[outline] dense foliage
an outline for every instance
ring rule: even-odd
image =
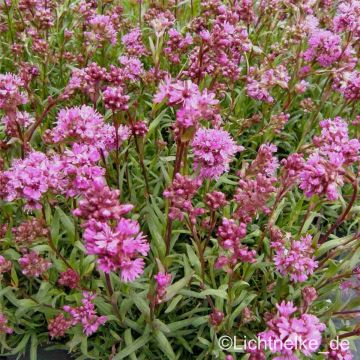
[[[263,360],[328,359],[349,360],[355,358],[346,346],[332,346],[332,340],[349,343],[354,355],[354,340],[360,333],[360,327],[356,320],[360,313],[360,204],[358,198],[360,107],[360,0],[203,0],[122,1],[114,0],[0,0],[0,238],[0,339],[2,355],[29,353],[32,360],[37,358],[37,346],[66,349],[78,359],[238,359]],[[262,339],[260,346],[243,348],[242,339]],[[306,342],[298,348],[299,338]]]

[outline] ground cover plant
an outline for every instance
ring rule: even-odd
[[[36,360],[38,346],[68,350],[76,359],[278,359],[357,359],[354,341],[360,334],[359,316],[360,296],[360,208],[358,187],[360,115],[359,111],[360,89],[360,0],[282,0],[186,1],[0,0],[0,274],[0,340],[2,356],[27,354]],[[257,340],[256,346],[246,346],[246,340]]]

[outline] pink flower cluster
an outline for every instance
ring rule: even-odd
[[[234,81],[238,79],[241,71],[240,62],[244,53],[250,50],[251,45],[246,28],[239,24],[239,13],[232,11],[226,10],[219,4],[212,27],[208,30],[203,28],[198,29],[199,40],[196,39],[198,44],[194,47],[189,56],[189,65],[184,73],[194,80],[196,79],[200,80],[204,78],[206,74],[220,77],[226,80]]]
[[[166,295],[166,291],[167,287],[171,284],[172,277],[171,274],[169,274],[165,272],[159,272],[153,277],[156,281],[156,302],[157,304],[161,303],[164,299]]]
[[[326,67],[330,66],[339,59],[342,53],[341,42],[341,37],[335,34],[328,30],[315,29],[310,36],[308,41],[309,45],[308,49],[304,52],[303,56],[306,61],[311,61],[316,60],[321,66]]]
[[[149,250],[149,245],[141,231],[138,222],[133,220],[123,218],[122,216],[132,210],[133,206],[128,204],[120,204],[119,200],[120,192],[117,190],[111,190],[105,183],[104,178],[95,178],[89,185],[88,189],[83,191],[83,195],[79,202],[78,207],[74,211],[74,215],[84,218],[86,220],[83,226],[85,229],[83,236],[87,253],[91,255],[97,255],[97,261],[99,268],[105,272],[121,270],[121,279],[126,282],[135,280],[138,276],[142,274],[144,266],[144,260],[138,256],[142,255],[146,256]],[[113,222],[109,224],[110,219]]]
[[[89,336],[96,332],[100,326],[104,324],[107,320],[107,316],[97,316],[95,309],[95,305],[92,303],[96,296],[88,292],[83,292],[82,306],[77,307],[73,307],[66,305],[63,308],[64,311],[71,315],[71,326],[73,326],[80,323],[82,325],[84,333]]]
[[[60,285],[69,287],[70,289],[74,289],[78,287],[80,282],[80,278],[77,272],[70,268],[67,269],[67,270],[61,273],[59,278],[58,280],[58,284]]]
[[[0,279],[2,274],[10,271],[12,267],[12,265],[11,261],[6,259],[1,255],[0,256]]]
[[[250,68],[247,78],[246,90],[248,95],[254,99],[270,103],[274,102],[274,98],[271,96],[270,91],[273,88],[278,85],[282,88],[287,89],[290,78],[288,74],[287,69],[282,65],[278,65],[277,67],[269,69],[257,69],[253,67]]]
[[[118,87],[106,87],[103,93],[104,102],[105,106],[107,109],[111,109],[113,112],[118,111],[124,111],[128,109],[128,102],[130,98],[129,96],[124,94],[124,89],[120,86],[116,86]]]
[[[8,326],[8,320],[5,315],[1,312],[0,313],[0,334],[11,334],[13,333],[13,329],[12,328]]]
[[[189,178],[191,177],[183,176],[178,173],[175,177],[171,186],[165,190],[163,194],[165,198],[169,199],[171,204],[169,214],[169,218],[173,220],[175,219],[182,220],[184,219],[184,214],[188,214],[191,223],[195,224],[197,216],[204,214],[204,209],[199,208],[195,208],[192,204],[192,200],[201,184],[200,178],[194,179]]]
[[[237,146],[236,144],[228,132],[220,129],[207,129],[201,128],[196,131],[195,136],[191,143],[194,155],[194,165],[195,171],[198,171],[201,178],[213,178],[217,179],[225,172],[229,171],[229,164],[236,152],[243,150],[243,147]]]
[[[50,337],[53,338],[63,337],[68,329],[71,327],[72,323],[71,319],[66,319],[63,313],[59,313],[55,318],[49,320],[48,323],[48,329]]]
[[[12,201],[18,199],[24,199],[27,201],[26,208],[30,210],[40,208],[40,201],[42,194],[46,193],[49,189],[55,189],[58,183],[58,173],[56,167],[43,152],[33,151],[24,159],[15,160],[12,165],[12,167],[3,173],[6,179],[6,187],[5,192],[7,201]]]
[[[314,144],[318,148],[317,152],[311,154],[305,165],[303,170],[300,175],[301,182],[300,187],[304,192],[306,196],[310,197],[315,194],[320,196],[325,194],[329,200],[335,200],[339,197],[338,189],[344,182],[345,167],[355,162],[359,161],[360,141],[357,139],[350,139],[348,133],[348,127],[346,122],[337,116],[334,120],[328,119],[321,122],[320,125],[322,129],[320,137],[314,137]]]
[[[83,236],[87,253],[91,255],[97,255],[98,259],[98,265],[100,269],[107,273],[114,271],[121,270],[121,279],[125,282],[133,281],[142,274],[144,267],[144,260],[138,256],[141,255],[145,256],[149,251],[149,245],[141,231],[138,223],[133,220],[121,218],[113,229],[108,223],[99,222],[91,219],[86,223],[86,227]]]
[[[22,80],[18,76],[11,74],[0,74],[0,108],[6,112],[16,112],[17,107],[21,105],[26,104],[28,99],[26,93],[20,90],[24,85]]]
[[[58,170],[58,184],[57,191],[71,197],[81,194],[91,186],[93,180],[106,174],[104,168],[97,165],[100,159],[100,155],[97,149],[88,145],[74,143],[71,149],[67,149],[60,157],[52,157],[53,164]]]
[[[111,20],[110,16],[97,14],[88,19],[88,24],[90,28],[90,31],[85,31],[84,34],[87,40],[88,44],[94,44],[100,46],[104,42],[109,42],[114,45],[116,44],[117,40],[117,33],[115,29]]]
[[[344,170],[342,167],[342,161],[337,154],[333,154],[327,159],[321,156],[317,153],[313,153],[306,162],[303,170],[300,175],[301,182],[300,187],[308,198],[316,194],[320,196],[326,195],[329,200],[335,200],[339,197],[338,188],[343,185],[343,178]]]
[[[269,344],[267,347],[272,354],[277,353],[281,354],[275,358],[281,360],[291,359],[295,360],[299,358],[294,354],[298,348],[304,356],[310,357],[312,353],[316,352],[321,345],[322,337],[321,333],[325,330],[326,326],[315,316],[310,314],[301,314],[298,318],[294,314],[297,310],[292,303],[283,301],[275,306],[278,308],[277,314],[267,321],[268,330],[258,334],[261,340]],[[299,346],[299,341],[303,341],[303,345]],[[283,346],[286,341],[287,346]]]
[[[10,112],[1,119],[2,122],[5,126],[5,131],[8,136],[15,137],[21,137],[23,131],[33,124],[35,120],[28,112],[24,111],[19,111],[15,112]]]
[[[133,55],[139,57],[147,54],[147,51],[145,47],[142,42],[141,36],[141,32],[139,28],[134,28],[129,32],[122,37],[122,42],[125,47],[126,52],[130,55]]]
[[[207,193],[204,201],[207,206],[213,211],[214,211],[223,207],[227,204],[226,198],[225,194],[219,191],[212,191],[214,192]]]
[[[291,281],[296,282],[305,282],[318,266],[318,264],[313,255],[314,251],[312,247],[312,238],[310,234],[303,237],[298,241],[291,238],[289,239],[283,238],[279,232],[273,232],[272,240],[271,246],[275,249],[275,254],[273,260],[277,269],[282,276],[290,276]]]
[[[336,89],[343,94],[346,100],[351,101],[359,101],[360,99],[360,71],[355,70],[351,72],[345,72],[341,74],[340,79],[341,80],[335,81],[334,88]]]
[[[95,178],[92,182],[90,187],[82,193],[82,197],[78,203],[78,207],[72,212],[76,216],[88,220],[92,219],[103,222],[110,220],[118,220],[133,209],[133,205],[129,204],[119,204],[120,191],[110,189],[105,183],[104,178]]]
[[[236,211],[235,215],[241,222],[250,223],[255,215],[261,212],[263,212],[268,215],[269,211],[267,204],[272,194],[276,191],[275,184],[277,181],[275,174],[279,165],[277,158],[273,154],[277,149],[275,145],[269,144],[262,144],[259,149],[256,157],[244,172],[240,172],[240,176],[239,185],[234,196],[234,199],[239,205]]]
[[[207,120],[218,126],[221,122],[221,118],[216,107],[219,101],[215,99],[215,94],[206,92],[207,90],[200,92],[198,86],[190,80],[172,82],[171,78],[166,78],[164,82],[160,84],[158,91],[155,95],[154,100],[155,103],[159,103],[166,99],[169,106],[181,105],[176,114],[175,134],[180,137],[187,128],[197,128],[201,119]]]
[[[170,61],[176,64],[180,62],[180,57],[184,52],[193,42],[192,36],[188,33],[183,37],[174,27],[168,30],[169,39],[166,44],[164,50],[165,55],[169,58]]]
[[[58,114],[56,126],[48,133],[55,143],[62,142],[68,140],[76,141],[93,146],[99,149],[111,150],[116,147],[115,138],[116,131],[114,126],[106,124],[102,116],[91,107],[84,105],[83,106],[60,110],[59,114]],[[128,138],[130,132],[128,127],[124,126],[119,126],[118,131],[119,145]]]
[[[337,8],[337,13],[333,20],[334,27],[337,32],[348,31],[352,33],[355,37],[360,38],[360,1],[356,0],[349,0],[347,1],[341,1]]]
[[[38,253],[34,251],[30,251],[30,252],[23,255],[18,261],[20,265],[22,273],[27,276],[34,277],[38,277],[48,270],[51,266],[51,262],[41,257]]]
[[[227,256],[223,255],[218,258],[215,267],[220,268],[226,266],[231,269],[236,265],[239,261],[244,262],[252,263],[256,261],[256,254],[255,250],[249,250],[247,246],[241,243],[241,239],[245,237],[246,233],[246,223],[240,223],[239,225],[232,219],[222,218],[222,225],[218,227],[217,234],[219,238],[219,244],[224,250],[228,252]]]
[[[32,218],[23,222],[17,227],[13,227],[12,231],[15,243],[21,246],[25,245],[26,246],[33,244],[36,240],[41,239],[48,236],[49,231],[44,220],[36,218]]]

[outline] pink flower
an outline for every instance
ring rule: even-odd
[[[97,149],[88,145],[74,143],[71,149],[67,149],[61,157],[53,157],[53,164],[57,163],[58,173],[58,186],[57,191],[71,197],[81,194],[89,188],[94,180],[104,175],[105,173],[105,169],[97,165],[100,159],[100,155]]]
[[[114,229],[107,224],[90,219],[87,223],[83,237],[84,237],[87,253],[91,255],[97,255],[99,268],[105,272],[109,273],[111,271],[121,270],[121,277],[124,282],[133,281],[142,274],[144,266],[144,261],[139,256],[146,256],[149,250],[149,245],[144,236],[140,230],[139,224],[133,220],[121,218],[117,223]]]
[[[322,337],[321,333],[325,330],[326,326],[322,323],[319,320],[316,316],[308,314],[302,314],[299,318],[294,315],[297,309],[292,302],[287,302],[283,301],[281,304],[277,304],[278,313],[267,321],[268,330],[258,334],[265,348],[269,350],[273,354],[281,354],[275,358],[278,359],[298,359],[295,355],[297,349],[305,356],[310,357],[312,353],[316,352],[321,345]]]
[[[68,96],[72,95],[76,91],[74,90],[79,90],[89,96],[92,102],[95,104],[99,98],[101,85],[107,78],[109,76],[106,69],[97,65],[98,64],[94,63],[89,64],[86,68],[78,69],[73,70],[70,80],[65,90],[65,94]]]
[[[344,95],[345,99],[349,101],[359,101],[360,99],[360,71],[355,70],[351,72],[344,72],[340,75],[342,75],[342,80],[341,78],[340,82],[337,87],[336,84],[336,80],[338,79],[335,79],[335,88]]]
[[[69,268],[64,272],[61,273],[59,278],[58,280],[58,284],[60,285],[69,287],[70,289],[74,289],[78,287],[79,286],[80,278],[78,274],[74,270]]]
[[[311,235],[307,235],[298,241],[291,239],[290,238],[288,246],[286,243],[286,239],[283,240],[282,244],[277,240],[275,244],[271,244],[275,250],[275,255],[273,259],[276,267],[280,274],[284,276],[289,275],[291,280],[295,282],[305,282],[318,266],[318,264],[313,255],[314,251],[311,246],[312,239]]]
[[[238,207],[236,211],[236,218],[247,223],[251,222],[253,217],[260,212],[270,213],[267,204],[272,194],[275,190],[274,183],[276,182],[276,178],[272,177],[268,177],[260,173],[253,179],[246,177],[239,179],[239,185],[234,196],[234,198],[238,204]]]
[[[196,194],[201,184],[201,180],[197,178],[196,179],[192,179],[186,176],[182,176],[181,174],[177,173],[173,182],[171,186],[165,190],[163,194],[165,198],[170,200],[170,208],[169,215],[170,219],[175,220],[173,219],[183,220],[184,214],[188,214],[191,222],[194,224],[196,223],[196,217],[204,213],[204,209],[198,208],[194,208],[192,204],[192,199]]]
[[[110,150],[114,149],[115,145],[115,128],[105,123],[103,117],[91,107],[84,105],[83,106],[60,110],[58,114],[56,126],[50,131],[50,135],[55,143],[71,140],[90,145],[96,148]],[[128,127],[120,125],[118,131],[119,145],[128,138],[130,133]]]
[[[192,36],[188,33],[183,37],[174,27],[168,30],[169,39],[166,43],[164,50],[165,55],[168,57],[171,62],[176,63],[180,63],[180,57],[187,49],[191,45],[193,41]]]
[[[118,111],[124,111],[128,109],[128,103],[130,98],[129,96],[124,94],[124,89],[120,86],[116,86],[118,87],[106,87],[104,91],[103,92],[104,103],[106,108],[112,110],[113,112]]]
[[[342,53],[341,44],[341,39],[339,35],[334,35],[331,31],[327,30],[316,29],[310,36],[308,41],[309,47],[303,54],[305,60],[310,62],[315,59],[321,66],[326,67],[330,66],[339,59]]]
[[[93,301],[96,296],[88,292],[83,292],[82,306],[76,307],[72,307],[67,305],[63,307],[64,311],[70,314],[71,318],[71,325],[73,326],[79,323],[83,326],[83,331],[88,337],[97,331],[99,327],[107,321],[107,316],[99,316],[96,314],[95,307]]]
[[[214,211],[225,206],[227,203],[225,194],[219,191],[214,191],[210,193],[208,193],[206,194],[205,199],[205,204],[213,211]]]
[[[350,349],[346,348],[348,347],[348,345],[344,345],[340,343],[339,346],[333,347],[335,346],[332,346],[334,349],[332,349],[331,346],[327,349],[328,353],[329,352],[327,356],[327,360],[353,360],[354,358],[352,354]]]
[[[136,121],[132,127],[132,131],[134,135],[141,137],[145,137],[148,131],[148,127],[146,123],[143,121]]]
[[[248,96],[261,101],[272,103],[274,100],[269,91],[274,87],[278,85],[282,88],[287,89],[290,78],[288,74],[287,69],[283,65],[279,65],[275,68],[271,69],[257,69],[252,66],[249,70],[249,74],[247,77],[247,83],[246,88]]]
[[[154,100],[155,103],[159,103],[166,99],[168,100],[167,103],[172,106],[174,105],[185,104],[193,97],[199,95],[200,93],[198,86],[190,80],[184,81],[180,81],[172,82],[172,78],[166,78],[160,85],[158,91],[155,95]]]
[[[226,265],[230,266],[231,268],[239,262],[247,262],[252,263],[256,261],[256,252],[253,250],[249,250],[246,245],[241,244],[241,239],[245,237],[246,233],[246,224],[242,223],[238,224],[232,219],[222,218],[222,225],[218,227],[217,235],[219,238],[219,244],[227,253],[227,257],[226,261],[223,255],[218,259],[217,263],[217,267],[222,267]]]
[[[10,260],[6,260],[1,254],[0,256],[0,277],[1,275],[2,274],[8,272],[11,270],[12,264]]]
[[[38,277],[48,270],[51,266],[51,262],[43,258],[37,253],[34,251],[32,251],[22,256],[18,261],[20,265],[22,273],[27,276],[34,277]]]
[[[317,299],[318,295],[316,289],[308,286],[309,287],[305,287],[302,291],[302,295],[304,303],[304,308],[306,309]]]
[[[344,159],[344,163],[347,165],[360,160],[360,141],[357,139],[350,139],[348,132],[348,125],[341,117],[337,117],[334,119],[327,119],[320,122],[321,134],[319,137],[314,137],[313,142],[319,149],[321,154],[330,157],[338,153],[340,157]]]
[[[129,204],[120,204],[119,198],[120,196],[120,191],[110,189],[106,184],[104,178],[95,178],[88,186],[86,190],[82,193],[82,197],[78,203],[78,207],[73,212],[74,215],[88,220],[92,219],[104,222],[108,220],[119,220],[124,215],[133,209],[133,205]]]
[[[156,286],[156,301],[157,303],[161,303],[164,299],[166,295],[166,288],[170,285],[172,278],[171,274],[169,274],[165,272],[159,272],[153,277],[156,281],[157,285]]]
[[[300,174],[304,167],[305,161],[302,154],[296,153],[292,153],[286,158],[281,160],[281,184],[284,190],[284,192],[292,186],[298,182]]]
[[[15,137],[19,137],[23,134],[19,134],[19,130],[20,128],[22,133],[26,128],[27,128],[34,123],[35,119],[28,113],[24,111],[19,111],[15,112],[10,112],[1,119],[3,124],[5,125],[5,131],[8,136]]]
[[[356,0],[351,0],[349,1],[344,1],[340,3],[337,9],[337,13],[333,20],[333,24],[336,31],[340,33],[345,31],[352,32],[356,37],[360,37],[360,1]]]
[[[17,76],[13,74],[0,74],[0,109],[2,109],[6,112],[16,112],[17,107],[21,105],[26,104],[28,100],[26,94],[19,89],[23,86],[23,81]]]
[[[303,170],[300,174],[300,189],[302,189],[307,197],[310,197],[315,194],[320,195],[326,195],[329,200],[335,200],[339,197],[338,186],[343,185],[343,179],[344,169],[341,167],[344,161],[343,157],[334,153],[329,155],[329,159],[320,156],[319,153],[313,153],[309,158],[306,163]]]
[[[40,202],[41,196],[49,190],[57,187],[58,181],[58,169],[56,165],[52,163],[44,153],[33,151],[24,159],[15,160],[10,169],[9,169],[3,173],[7,180],[5,192],[7,193],[6,200],[11,201],[21,198],[27,200],[26,209],[36,209],[41,207]]]
[[[86,38],[88,43],[97,45],[98,46],[102,46],[101,42],[102,43],[107,41],[114,45],[117,43],[117,33],[113,26],[111,21],[110,16],[96,14],[90,18],[87,22],[90,28],[90,31],[83,32]]]
[[[48,328],[49,334],[52,338],[56,338],[65,336],[66,331],[70,328],[72,324],[71,320],[65,318],[63,313],[59,313],[55,318],[49,320],[48,324]]]
[[[5,315],[1,312],[0,313],[0,334],[11,334],[13,333],[13,329],[6,324],[8,324],[8,320]]]
[[[228,132],[218,129],[207,129],[201,128],[198,129],[192,142],[191,143],[194,154],[194,164],[195,170],[200,171],[199,177],[204,178],[213,178],[217,179],[225,172],[229,171],[229,164],[236,152],[243,150],[243,147],[237,146]]]
[[[255,160],[251,164],[247,172],[252,174],[261,173],[265,174],[266,176],[270,177],[274,176],[279,165],[278,159],[272,154],[277,151],[277,147],[273,144],[262,144],[259,148]]]
[[[40,218],[32,218],[23,222],[19,226],[11,228],[14,238],[16,244],[22,246],[27,246],[31,245],[36,241],[40,239],[46,238],[48,235],[48,229],[44,220]]]
[[[146,49],[142,42],[141,37],[141,30],[138,28],[134,28],[129,32],[122,37],[122,42],[125,46],[125,50],[131,55],[139,56],[146,55],[148,51]]]

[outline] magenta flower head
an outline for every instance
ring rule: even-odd
[[[69,268],[64,272],[61,273],[59,278],[58,280],[58,284],[60,285],[69,287],[70,289],[74,289],[78,287],[79,286],[80,278],[76,271],[73,271],[75,270]]]
[[[309,39],[309,46],[307,50],[303,54],[305,60],[310,62],[315,59],[321,66],[326,67],[330,66],[336,61],[340,58],[342,52],[341,45],[341,40],[340,36],[335,34],[330,31],[326,30],[316,29],[311,35]]]
[[[128,103],[130,98],[129,96],[124,94],[124,89],[120,86],[116,86],[118,87],[106,87],[106,88],[103,92],[104,103],[106,108],[111,110],[115,112],[116,111],[123,111],[128,110]]]
[[[23,274],[27,276],[34,277],[38,277],[48,270],[51,266],[51,262],[43,258],[37,253],[34,251],[32,251],[24,255],[18,261],[20,265]]]
[[[12,112],[16,111],[17,107],[26,103],[28,99],[25,93],[20,90],[23,85],[23,81],[17,76],[13,74],[0,74],[0,108],[7,112],[9,111]]]
[[[0,312],[0,334],[11,334],[13,333],[13,329],[6,324],[8,324],[8,320],[4,314]]]
[[[170,285],[172,278],[171,274],[169,274],[165,272],[159,272],[153,277],[156,281],[156,301],[157,303],[161,303],[164,299],[166,295],[166,288]]]
[[[287,302],[283,301],[276,305],[277,309],[277,314],[273,316],[267,321],[268,329],[258,335],[265,347],[273,354],[280,354],[276,359],[298,359],[295,355],[297,350],[307,357],[311,357],[311,354],[317,351],[321,344],[322,340],[322,333],[326,327],[316,316],[308,314],[303,314],[298,317],[294,315],[297,309],[292,302]],[[298,346],[301,339],[303,346]]]
[[[73,215],[83,218],[87,220],[92,219],[104,222],[111,220],[118,220],[133,209],[133,205],[129,204],[120,204],[119,198],[120,196],[120,191],[111,189],[106,185],[105,180],[101,177],[99,177],[94,179],[86,191],[83,192],[83,196],[78,203],[78,207],[73,211]]]
[[[66,319],[63,313],[60,313],[55,317],[49,320],[48,324],[48,328],[49,334],[51,338],[56,338],[65,336],[66,331],[71,327],[72,323],[71,319]]]
[[[199,176],[202,178],[218,179],[223,173],[229,171],[229,165],[236,152],[243,150],[243,147],[237,145],[231,137],[229,133],[220,129],[208,129],[200,128],[196,133],[194,138],[191,143],[194,154],[194,166],[196,171],[199,171]]]
[[[276,253],[274,257],[274,262],[278,271],[283,276],[289,275],[292,282],[305,282],[318,266],[318,263],[313,255],[314,251],[311,246],[312,239],[311,235],[307,235],[298,240],[290,239],[288,246],[285,242],[282,244],[277,241],[274,245],[272,243],[273,248],[275,248]]]
[[[24,199],[28,201],[25,208],[31,210],[40,208],[40,200],[42,195],[52,188],[56,188],[58,181],[58,170],[56,164],[53,164],[43,152],[33,151],[24,159],[15,160],[10,169],[4,172],[7,182],[5,191],[7,195],[6,197],[7,201],[12,201],[18,199]]]
[[[145,256],[149,251],[149,245],[141,231],[138,223],[133,220],[121,218],[114,228],[107,224],[92,219],[87,222],[84,237],[86,249],[89,255],[97,255],[98,259],[98,265],[100,269],[107,273],[111,271],[121,271],[121,279],[125,282],[133,281],[143,273],[144,261],[140,256]]]
[[[83,331],[88,337],[97,331],[99,327],[107,321],[107,316],[98,316],[95,309],[95,305],[93,303],[95,296],[94,294],[87,292],[83,292],[82,306],[77,307],[73,307],[66,305],[63,308],[64,311],[68,313],[71,317],[71,326],[78,324],[82,324]],[[67,326],[64,324],[64,328]]]
[[[326,195],[329,200],[336,200],[339,196],[338,187],[343,185],[343,178],[344,170],[342,166],[343,162],[343,157],[335,153],[332,154],[329,159],[320,156],[319,153],[313,153],[309,158],[306,163],[303,170],[300,174],[300,189],[302,189],[307,197],[310,197],[315,194],[321,196]]]

